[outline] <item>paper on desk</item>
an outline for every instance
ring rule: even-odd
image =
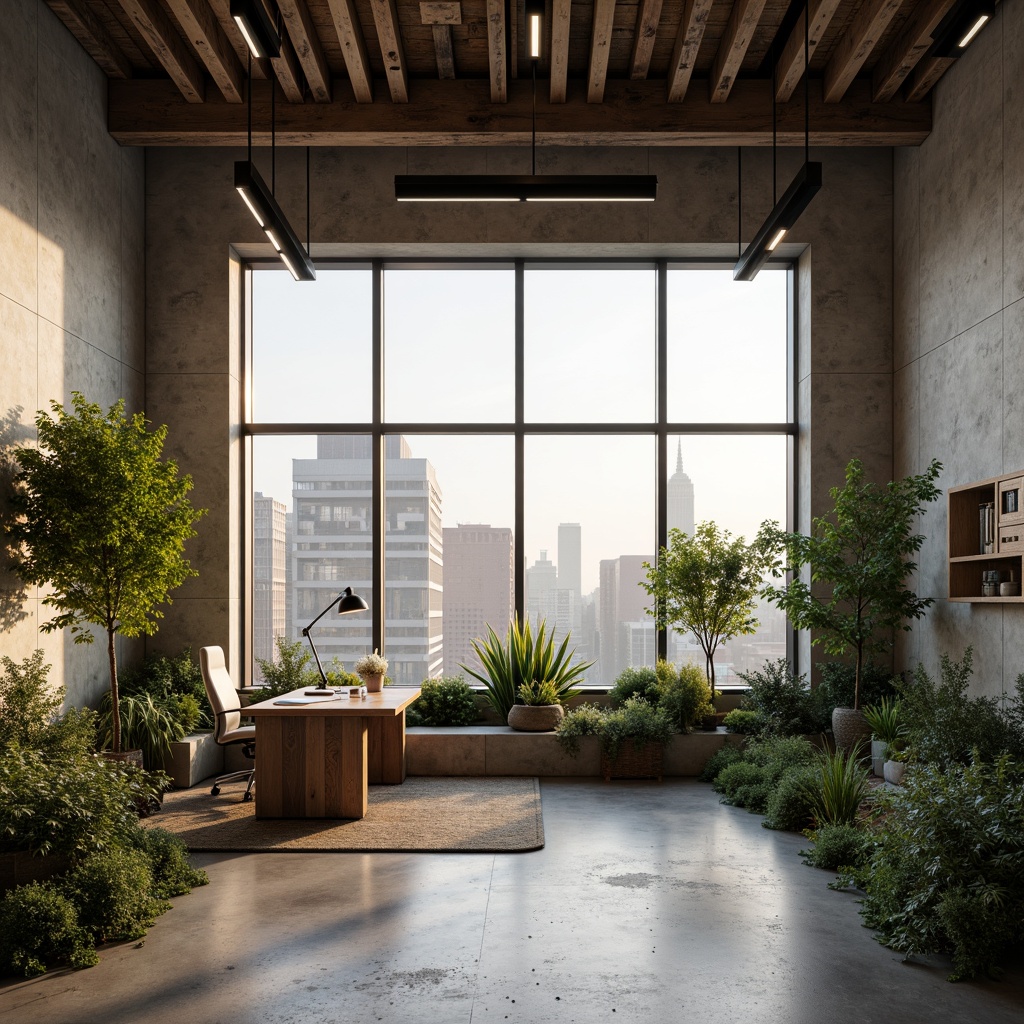
[[[324,701],[328,701],[336,699],[334,696],[299,696],[297,697],[290,697],[274,700],[274,705],[286,705],[290,706],[311,704]]]

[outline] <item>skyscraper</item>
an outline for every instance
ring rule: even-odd
[[[562,594],[559,599],[559,604],[571,609],[569,625],[578,641],[581,622],[582,596],[581,549],[581,527],[579,523],[560,523],[558,529],[558,545],[557,588]]]
[[[680,440],[678,444],[676,469],[667,484],[667,525],[669,529],[676,528],[689,535],[693,534],[695,526],[694,511],[694,488],[691,478],[684,472]]]
[[[526,617],[533,622],[542,619],[554,623],[557,610],[557,567],[547,556],[547,550],[541,550],[539,559],[526,569]]]
[[[613,559],[605,559],[600,562],[600,602],[598,619],[600,639],[600,682],[611,685],[623,669],[632,665],[653,664],[654,638],[654,619],[645,611],[650,599],[640,584],[647,576],[642,563],[651,561],[650,556],[623,556]],[[636,660],[642,656],[644,661]]]
[[[297,633],[314,618],[347,586],[372,603],[372,489],[371,438],[367,436],[330,435],[318,437],[317,459],[293,459],[293,505],[295,509],[295,541],[292,556],[294,588],[294,627]],[[395,683],[414,685],[441,672],[443,561],[443,539],[441,527],[441,492],[429,461],[413,458],[405,437],[389,436],[386,442],[385,481],[386,556],[385,631],[388,674]],[[337,657],[349,671],[357,658],[371,649],[371,619],[369,613],[337,617],[333,611],[315,626],[314,639],[324,665]]]
[[[253,616],[252,627],[254,670],[256,680],[263,679],[255,658],[272,662],[276,660],[275,637],[286,635],[286,505],[257,491],[253,499]]]
[[[460,674],[462,664],[476,665],[476,658],[471,645],[472,640],[486,637],[488,624],[502,638],[514,613],[513,555],[512,529],[484,524],[460,524],[443,530],[444,558],[443,625],[444,632],[443,670],[446,675]]]

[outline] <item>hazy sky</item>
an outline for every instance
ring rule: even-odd
[[[527,423],[651,423],[655,415],[656,274],[650,269],[576,269],[528,270],[525,282],[525,402]],[[514,282],[511,269],[417,269],[384,273],[385,417],[395,422],[509,423],[514,417]],[[730,270],[678,270],[669,271],[669,420],[673,422],[783,422],[786,408],[787,273],[765,271],[752,283],[733,283]],[[369,270],[320,270],[317,282],[296,284],[286,272],[254,272],[252,417],[255,422],[369,423],[371,318]],[[583,591],[596,587],[599,560],[623,554],[654,555],[655,440],[651,435],[549,435],[526,438],[526,564],[531,564],[544,548],[556,562],[558,523],[581,523]],[[683,436],[683,462],[695,488],[695,515],[750,537],[764,518],[785,519],[785,437]],[[513,527],[513,442],[510,436],[407,435],[414,457],[430,459],[442,490],[444,525],[477,522]],[[254,442],[254,488],[291,505],[291,458],[315,458],[315,437],[257,437]],[[676,436],[670,441],[670,474],[676,465]]]

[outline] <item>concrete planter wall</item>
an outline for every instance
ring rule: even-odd
[[[415,727],[406,730],[407,774],[425,776],[571,776],[600,777],[600,744],[595,736],[582,739],[580,754],[574,758],[564,752],[553,733],[521,733],[504,726],[470,726],[458,728]],[[674,736],[665,749],[664,772],[665,776],[696,776],[701,772],[708,759],[725,744],[740,746],[743,738],[721,731]]]

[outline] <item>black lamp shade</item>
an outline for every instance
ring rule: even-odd
[[[397,201],[430,201],[517,202],[544,201],[589,202],[652,201],[656,200],[658,179],[653,175],[395,175],[395,193]]]
[[[258,58],[279,57],[281,52],[281,40],[276,28],[267,11],[262,0],[230,0],[230,15],[237,25],[254,57]]]
[[[338,615],[367,610],[368,606],[364,599],[353,593],[351,587],[346,587],[337,606],[337,611]]]
[[[316,271],[313,264],[273,195],[250,161],[236,161],[234,175],[235,187],[253,215],[296,281],[311,281],[316,279]]]

